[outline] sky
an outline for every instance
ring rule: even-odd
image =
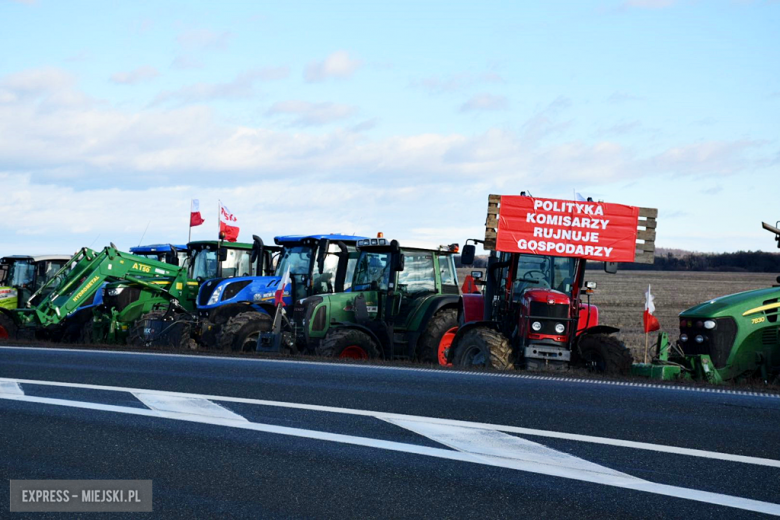
[[[760,224],[780,219],[780,0],[406,1],[257,2],[0,0],[0,254],[71,253],[83,246],[99,248],[112,242],[122,249],[143,243],[179,243],[187,241],[190,199],[199,199],[205,224],[192,229],[192,239],[216,239],[218,200],[238,217],[241,241],[290,234],[342,233],[397,238],[403,243],[449,244],[483,236],[488,194],[518,194],[571,199],[575,191],[598,200],[659,209],[657,246],[699,251],[776,250],[773,238]]]

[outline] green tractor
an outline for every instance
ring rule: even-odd
[[[359,254],[351,286],[346,292],[317,295],[295,301],[291,319],[287,320],[282,307],[278,306],[272,330],[260,335],[257,346],[259,352],[279,353],[283,351],[311,353],[326,357],[364,359],[380,358],[391,359],[412,359],[438,364],[439,345],[457,330],[459,291],[453,253],[457,252],[457,245],[435,249],[401,247],[397,241],[378,238],[358,240]]]
[[[716,298],[683,311],[680,315],[680,334],[676,343],[670,343],[666,333],[659,334],[654,357],[651,363],[633,364],[632,374],[663,380],[682,379],[702,380],[716,383],[759,376],[766,382],[775,376],[780,384],[780,292],[780,284],[769,288],[754,290]],[[773,232],[780,248],[780,231],[778,227],[763,223],[764,229]]]
[[[0,308],[11,310],[23,307],[32,294],[48,283],[61,268],[72,257],[68,255],[38,255],[34,256],[14,255],[0,259]],[[0,338],[4,333],[0,331]]]

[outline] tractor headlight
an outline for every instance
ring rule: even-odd
[[[537,332],[541,330],[542,326],[542,325],[540,322],[536,321],[534,322],[533,322],[531,326],[533,330]]]
[[[704,342],[704,338],[702,335],[698,335],[694,338],[696,342],[697,343],[699,343],[700,344]]]
[[[123,287],[114,287],[116,288],[111,288],[107,290],[107,292],[108,296],[115,297],[122,293],[123,292],[125,288]]]
[[[208,301],[207,305],[213,305],[219,302],[220,297],[225,287],[225,285],[219,285],[214,291]]]
[[[705,329],[711,330],[716,328],[716,322],[713,320],[706,320],[703,325]]]
[[[555,325],[555,332],[559,334],[563,334],[565,330],[565,326],[563,324],[559,323]]]
[[[688,337],[687,334],[681,334],[680,337],[680,341],[682,342],[686,342],[688,341]]]

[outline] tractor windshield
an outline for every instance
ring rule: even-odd
[[[192,279],[208,280],[217,277],[218,256],[216,249],[211,248],[196,249],[193,253],[189,276]]]
[[[368,290],[372,289],[372,284],[376,283],[376,289],[384,291],[388,290],[388,286],[390,267],[390,253],[378,253],[363,251],[358,259],[352,287],[354,291]]]
[[[526,289],[535,288],[550,288],[567,294],[571,293],[575,280],[578,260],[574,258],[541,256],[520,254],[518,256],[516,273],[513,285],[513,293],[518,298]]]
[[[276,272],[278,276],[283,276],[289,267],[290,275],[309,275],[313,253],[313,248],[309,246],[293,246],[285,249],[281,258],[278,263]]]
[[[7,276],[7,285],[15,287],[26,287],[34,282],[35,266],[31,260],[16,260],[10,264]]]

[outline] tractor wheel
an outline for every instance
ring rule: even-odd
[[[254,352],[261,332],[265,332],[271,329],[272,321],[268,315],[258,312],[251,311],[239,314],[229,319],[222,329],[218,342],[218,348],[224,351]]]
[[[602,334],[585,334],[579,338],[578,346],[580,361],[593,370],[604,374],[619,375],[629,374],[633,361],[632,355],[627,347],[615,337]]]
[[[0,313],[0,341],[5,340],[15,339],[17,336],[17,327],[12,318],[4,313]]]
[[[93,321],[90,319],[81,324],[76,341],[79,344],[90,344],[94,343],[93,338]]]
[[[325,357],[348,359],[361,359],[366,360],[380,357],[380,351],[374,340],[370,336],[364,332],[359,330],[346,328],[335,328],[330,331],[319,345],[316,350],[317,355]]]
[[[458,327],[457,311],[453,309],[445,309],[436,313],[429,322],[419,341],[418,354],[418,360],[427,363],[447,365],[446,358],[446,350],[449,349]]]
[[[466,332],[455,347],[453,355],[453,365],[457,367],[466,367],[483,366],[501,370],[508,370],[514,368],[512,360],[512,350],[508,339],[498,331],[489,328],[477,327]]]
[[[190,332],[191,328],[190,323],[180,315],[176,316],[173,320],[164,322],[164,332],[151,339],[151,342],[148,341],[147,336],[144,330],[146,320],[161,320],[167,313],[161,310],[156,310],[142,315],[134,324],[130,329],[127,340],[128,344],[137,347],[158,347],[178,349],[186,349],[191,348],[193,343]]]

